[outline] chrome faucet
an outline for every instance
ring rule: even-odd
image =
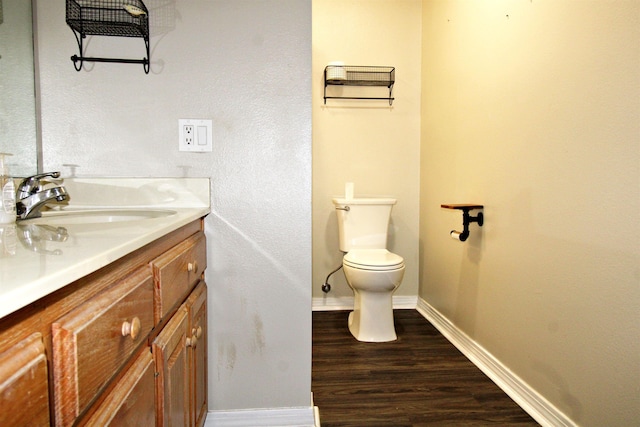
[[[60,178],[60,172],[52,172],[35,175],[26,178],[19,184],[16,195],[17,201],[16,206],[18,219],[22,220],[27,219],[40,217],[42,208],[49,203],[56,202],[61,202],[68,200],[69,196],[65,188],[61,185],[44,189],[46,184],[49,181],[45,178]]]

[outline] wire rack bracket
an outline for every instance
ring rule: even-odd
[[[78,43],[79,55],[73,55],[71,59],[77,72],[81,69],[84,61],[92,62],[130,63],[143,65],[145,73],[149,74],[150,58],[149,35],[149,12],[142,0],[66,0],[66,22],[72,30]],[[85,57],[83,50],[83,41],[88,35],[143,38],[147,57],[140,59]]]

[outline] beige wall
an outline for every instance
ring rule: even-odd
[[[313,297],[323,299],[321,288],[327,274],[341,263],[342,256],[338,248],[336,219],[331,201],[332,197],[343,195],[345,182],[355,182],[355,196],[389,195],[399,199],[392,213],[392,223],[389,248],[405,258],[407,267],[403,283],[395,294],[416,296],[418,285],[418,249],[417,244],[419,208],[420,79],[421,5],[420,0],[387,1],[379,0],[313,0],[313,61],[312,82],[313,104]],[[385,101],[368,101],[329,100],[323,105],[323,68],[331,61],[344,61],[347,65],[396,66],[395,100],[392,107]],[[353,297],[341,271],[332,278],[332,290],[328,298]],[[373,93],[366,88],[353,88],[352,94]],[[385,96],[387,88],[375,88],[377,96]]]
[[[423,41],[420,236],[421,255],[420,296],[480,344],[580,426],[636,426],[640,417],[640,142],[640,2],[634,1],[505,0],[501,1],[427,0],[423,2]],[[444,201],[485,203],[485,227],[473,226],[467,243],[453,242],[447,233],[461,224],[461,214],[439,208]]]

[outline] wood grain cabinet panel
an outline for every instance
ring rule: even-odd
[[[189,313],[189,329],[191,336],[191,344],[188,348],[190,363],[190,409],[190,425],[194,427],[203,427],[206,418],[207,408],[207,288],[205,282],[200,282],[188,298],[185,304]]]
[[[0,426],[6,427],[21,426],[49,426],[49,403],[47,369],[47,362],[41,333],[34,333],[11,348],[0,354]]]
[[[69,426],[76,420],[117,373],[146,339],[153,326],[153,281],[149,267],[141,267],[132,274],[79,306],[52,324],[54,390],[56,425]]]
[[[153,343],[152,348],[158,374],[157,379],[156,405],[157,411],[157,426],[185,427],[189,426],[190,417],[189,410],[189,362],[187,348],[191,339],[188,335],[188,313],[186,307],[182,305],[156,338]]]
[[[154,315],[156,324],[160,323],[177,305],[183,302],[189,292],[201,277],[206,267],[206,248],[204,232],[198,232],[151,262],[154,275],[155,304]]]
[[[138,427],[155,426],[155,365],[149,348],[147,346],[141,353],[123,378],[109,394],[96,411],[87,422],[86,426],[97,427]]]
[[[0,319],[0,427],[81,426],[143,427],[150,426],[204,426],[207,408],[207,289],[202,277],[206,266],[206,246],[202,219],[184,226],[43,298],[19,311]]]

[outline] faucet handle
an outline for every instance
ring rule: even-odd
[[[29,195],[41,190],[42,180],[48,177],[56,179],[60,177],[60,171],[50,172],[35,175],[24,178],[18,187],[17,191],[19,200]]]
[[[40,173],[36,175],[29,176],[22,180],[23,183],[29,182],[32,183],[38,183],[44,179],[47,178],[60,178],[60,172],[46,172],[44,173]]]
[[[39,181],[45,178],[50,177],[55,179],[60,177],[60,173],[61,172],[58,171],[54,172],[48,172],[27,177],[25,180]]]

